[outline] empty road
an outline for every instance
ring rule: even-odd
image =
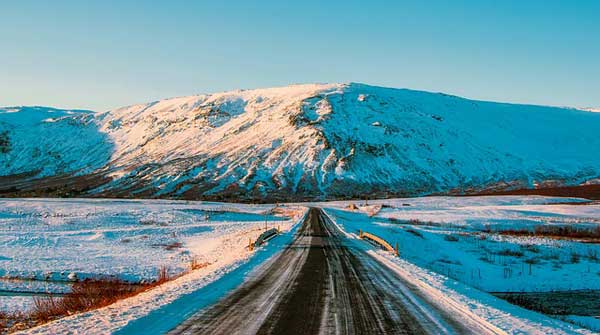
[[[171,331],[171,334],[376,334],[493,334],[498,332],[484,324],[441,308],[437,303],[360,249],[353,246],[320,209],[311,208],[306,218],[291,244],[259,268],[239,287],[214,305],[200,311]]]

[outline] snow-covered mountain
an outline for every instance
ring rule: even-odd
[[[169,197],[194,199],[293,200],[479,191],[492,188],[525,187],[590,182],[600,177],[600,114],[584,110],[475,101],[442,94],[351,84],[313,84],[254,90],[243,90],[170,99],[103,112],[69,111],[38,107],[0,109],[0,189],[7,195],[86,195],[132,197]]]

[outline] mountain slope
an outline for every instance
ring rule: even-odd
[[[60,122],[50,122],[28,109],[10,113],[0,111],[0,132],[28,147],[15,161],[13,149],[0,155],[0,187],[7,194],[42,194],[59,189],[67,195],[77,194],[128,197],[170,197],[194,199],[291,200],[441,193],[582,183],[600,177],[600,114],[582,110],[474,101],[442,94],[376,87],[360,84],[316,84],[230,92],[169,99],[95,114],[49,110],[45,114],[58,113]],[[39,147],[41,158],[29,159]],[[41,137],[31,136],[32,130],[43,132]],[[48,143],[61,143],[47,151]]]

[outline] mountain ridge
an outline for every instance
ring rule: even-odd
[[[241,201],[285,201],[335,199],[347,197],[468,193],[497,189],[529,188],[594,182],[600,175],[600,160],[593,152],[600,144],[600,115],[579,109],[476,101],[441,93],[379,87],[356,83],[340,84],[303,84],[263,89],[241,90],[172,98],[95,113],[52,109],[36,118],[17,117],[21,110],[0,109],[0,144],[8,142],[0,156],[0,190],[5,196],[36,195],[97,196],[202,199],[229,199]]]

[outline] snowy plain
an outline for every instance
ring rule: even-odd
[[[577,199],[530,196],[503,196],[499,197],[435,197],[361,201],[287,204],[287,218],[272,212],[274,205],[248,205],[158,200],[130,201],[80,199],[76,200],[18,199],[4,200],[2,228],[7,236],[19,228],[33,240],[64,241],[55,244],[33,243],[11,244],[8,238],[1,241],[2,268],[7,272],[39,277],[51,270],[62,256],[66,262],[61,271],[53,270],[53,276],[75,272],[82,276],[109,271],[124,278],[151,279],[156,268],[168,261],[173,269],[184,268],[192,254],[203,258],[212,264],[152,290],[101,309],[61,319],[24,332],[31,334],[65,333],[92,334],[107,333],[134,334],[138,326],[137,319],[152,323],[153,315],[177,312],[172,315],[187,315],[197,308],[188,306],[200,296],[204,305],[227,293],[227,288],[238,283],[255,267],[282,248],[292,235],[294,226],[301,222],[307,206],[321,206],[349,239],[394,271],[410,280],[449,307],[480,318],[506,333],[556,334],[592,333],[575,325],[512,305],[487,292],[517,292],[586,289],[600,289],[600,262],[590,257],[598,244],[548,238],[508,236],[497,234],[499,230],[540,225],[576,225],[586,227],[600,224],[600,205]],[[254,252],[246,250],[248,238],[256,238],[264,226],[265,212],[269,225],[278,226],[286,233]],[[398,242],[401,257],[395,257],[357,238],[360,229],[379,235],[392,243]],[[156,222],[153,241],[147,245],[120,242],[121,238],[133,239],[150,234],[141,222]],[[20,272],[8,271],[18,248],[34,259]],[[598,319],[588,315],[567,315],[560,318],[593,328]],[[80,239],[80,235],[95,236],[93,229],[112,232],[113,237],[100,244],[94,239]],[[174,238],[183,245],[177,252],[151,245],[172,243]],[[86,242],[89,250],[80,257],[91,260],[82,268],[74,254],[86,252]],[[114,257],[107,263],[101,249],[105,248]],[[577,262],[572,261],[573,252],[581,254]],[[94,225],[85,226],[86,213]],[[131,233],[132,226],[140,230],[139,234]],[[529,272],[529,259],[535,259]],[[78,244],[80,249],[69,250]],[[19,305],[17,298],[11,305]]]
[[[348,210],[348,202],[336,202],[327,204],[330,213],[350,231],[356,232],[362,229],[383,237],[393,243],[398,243],[401,256],[416,264],[457,279],[479,289],[492,292],[518,292],[585,289],[600,289],[600,263],[597,256],[600,251],[600,244],[531,236],[514,236],[498,234],[503,231],[513,229],[532,229],[537,226],[555,226],[596,227],[600,225],[600,205],[579,205],[582,199],[532,196],[503,196],[498,197],[431,197],[375,201],[366,206],[357,206],[357,210]],[[578,255],[577,261],[573,261],[574,254]]]
[[[348,232],[348,237],[357,238],[361,230],[376,234],[394,245],[398,243],[400,257],[389,260],[413,278],[418,278],[456,300],[466,304],[489,321],[510,333],[551,333],[557,320],[548,320],[539,314],[512,305],[485,292],[511,292],[515,293],[576,291],[581,296],[600,289],[599,240],[595,242],[534,236],[512,236],[499,233],[508,230],[533,229],[537,226],[566,226],[596,229],[600,226],[600,204],[582,199],[534,196],[489,196],[485,197],[432,197],[368,201],[334,202],[320,204],[338,225]],[[557,318],[600,332],[600,320],[595,308],[585,315],[558,315]],[[573,302],[565,301],[566,309]],[[389,257],[385,253],[375,252]]]
[[[161,267],[166,267],[173,276],[188,269],[192,259],[199,263],[226,263],[239,256],[239,249],[232,253],[232,246],[224,244],[224,239],[241,234],[249,238],[256,238],[266,226],[286,229],[290,224],[290,218],[272,213],[274,205],[248,205],[157,200],[110,200],[88,199],[84,200],[38,199],[2,199],[0,205],[0,290],[5,294],[0,299],[0,310],[9,310],[17,305],[23,309],[32,299],[32,295],[43,293],[61,294],[69,290],[68,282],[88,278],[113,277],[134,283],[155,280]]]

